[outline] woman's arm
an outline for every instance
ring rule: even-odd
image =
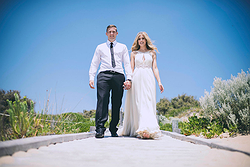
[[[130,62],[132,71],[132,74],[134,72],[135,62],[135,58],[136,52],[134,51],[132,52],[131,53],[131,54],[130,60],[131,58]]]
[[[134,62],[136,52],[135,54],[135,52],[131,52],[130,62],[132,73],[132,77],[133,75],[135,64],[134,65],[135,60]],[[131,81],[125,81],[123,87],[124,85],[124,89],[127,90],[131,88]]]
[[[156,52],[154,51],[151,52],[153,60],[152,64],[152,68],[156,79],[158,83],[161,93],[164,91],[164,88],[162,84],[160,79],[159,72],[157,65],[156,56]]]

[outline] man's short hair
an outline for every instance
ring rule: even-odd
[[[108,31],[108,29],[114,27],[116,28],[116,33],[117,31],[117,27],[114,25],[109,25],[106,30],[107,33]]]

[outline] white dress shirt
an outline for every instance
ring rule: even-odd
[[[129,56],[127,47],[126,46],[126,45],[119,43],[116,41],[113,42],[114,55],[115,63],[116,66],[113,69],[111,59],[110,45],[111,43],[108,39],[107,42],[102,44],[98,45],[95,51],[91,64],[89,71],[89,80],[93,80],[94,82],[94,79],[100,63],[101,63],[99,71],[99,73],[103,71],[111,70],[119,73],[124,74],[124,70],[123,69],[122,64],[123,62],[124,66],[126,74],[127,79],[132,79],[132,73]]]

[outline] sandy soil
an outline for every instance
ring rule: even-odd
[[[221,138],[210,139],[212,140],[212,142],[223,145],[224,146],[230,146],[230,147],[244,151],[250,152],[250,135],[244,135],[239,136],[226,138],[219,139]]]

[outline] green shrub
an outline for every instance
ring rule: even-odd
[[[95,126],[95,122],[90,120],[89,118],[85,118],[83,114],[78,113],[74,113],[70,112],[68,113],[64,113],[60,115],[62,117],[60,122],[58,123],[57,124],[57,129],[56,133],[58,134],[58,133],[62,134],[63,133],[77,133],[86,132],[90,130],[90,126]]]
[[[168,131],[172,132],[172,124],[166,123],[167,124],[163,124],[162,122],[159,123],[160,129],[161,130]]]
[[[218,120],[214,120],[210,121],[210,120],[204,117],[197,118],[199,117],[196,116],[192,116],[187,119],[190,121],[186,122],[179,122],[178,126],[181,130],[181,133],[188,136],[189,135],[193,135],[198,136],[202,135],[207,138],[211,138],[216,137],[223,133],[228,132],[230,136],[234,135],[236,132],[236,131],[235,127],[231,126],[229,129],[223,128],[223,127],[222,123]]]
[[[204,110],[204,115],[211,120],[215,120],[219,121],[223,128],[229,129],[233,129],[238,132],[244,134],[250,134],[250,75],[248,70],[246,74],[243,70],[237,77],[231,76],[231,79],[227,80],[221,80],[221,78],[215,78],[213,83],[214,87],[212,88],[210,93],[205,90],[205,96],[200,98],[200,102],[201,106]]]
[[[49,105],[47,104],[45,109],[40,113],[34,113],[34,105],[33,101],[28,99],[25,97],[21,100],[19,99],[20,95],[16,93],[14,93],[15,98],[14,102],[7,100],[10,109],[6,110],[9,114],[9,125],[5,125],[5,127],[11,127],[6,130],[1,132],[1,140],[4,141],[6,140],[22,138],[35,136],[39,136],[55,134],[62,134],[75,133],[86,132],[90,130],[90,126],[95,126],[95,122],[90,120],[90,118],[86,118],[82,113],[66,113],[54,115],[50,114],[47,114]],[[1,115],[1,121],[5,119],[6,115]],[[3,124],[3,122],[0,123]]]
[[[207,119],[203,118],[198,118],[197,116],[193,116],[188,118],[189,122],[179,122],[179,125],[178,126],[181,130],[182,134],[187,135],[193,135],[191,134],[199,136],[201,134],[202,130],[206,128],[209,123],[209,121]]]
[[[30,111],[28,108],[26,97],[24,97],[23,102],[21,102],[17,93],[15,93],[14,96],[15,96],[15,100],[14,102],[7,100],[7,101],[9,105],[9,109],[6,111],[9,113],[10,117],[9,116],[10,124],[11,126],[13,131],[13,135],[17,138],[21,138],[28,137],[32,132],[30,127],[34,120],[34,104],[32,100],[31,103]]]

